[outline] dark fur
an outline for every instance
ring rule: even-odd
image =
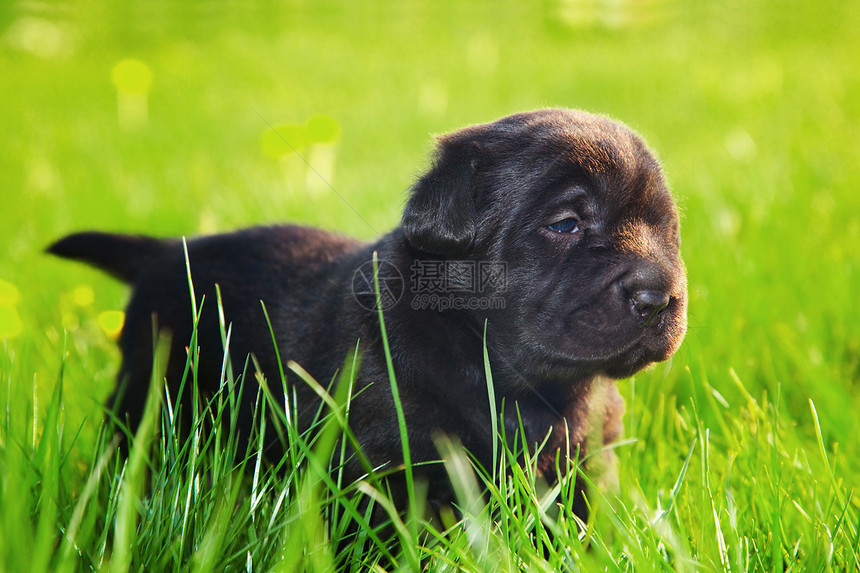
[[[395,265],[405,279],[406,291],[401,302],[384,313],[407,423],[413,461],[439,458],[431,437],[439,431],[454,435],[488,468],[490,464],[492,436],[482,352],[484,319],[497,400],[509,437],[518,429],[518,410],[530,445],[550,439],[539,460],[540,470],[552,480],[556,454],[585,445],[589,424],[602,424],[605,443],[618,437],[623,406],[612,379],[627,377],[651,363],[667,359],[678,347],[686,329],[686,279],[679,253],[679,218],[657,162],[639,137],[622,125],[594,115],[565,110],[547,110],[511,116],[490,124],[472,126],[440,138],[433,167],[414,185],[400,226],[374,244],[364,244],[331,233],[295,226],[256,228],[189,241],[188,252],[198,302],[206,295],[199,331],[199,384],[204,391],[216,391],[223,357],[214,286],[220,284],[226,321],[233,324],[231,355],[238,370],[252,352],[269,380],[279,380],[276,357],[259,300],[265,301],[283,360],[295,360],[325,386],[360,338],[362,357],[349,423],[373,465],[402,462],[401,446],[376,314],[357,304],[352,292],[353,273],[377,251],[379,259]],[[119,406],[134,427],[140,418],[150,377],[152,354],[152,315],[174,333],[167,381],[174,389],[184,369],[192,322],[183,248],[179,241],[85,232],[62,239],[48,249],[56,255],[86,261],[134,285],[120,342],[123,360],[118,382],[125,388]],[[410,276],[414,260],[503,261],[507,266],[506,288],[463,296],[496,296],[505,306],[486,311],[413,309],[410,304]],[[305,427],[318,406],[318,397],[301,382],[294,385],[301,413],[299,425]],[[243,429],[249,430],[256,381],[248,375],[239,418]],[[581,232],[567,235],[550,230],[547,225],[572,216],[578,219]],[[348,468],[351,479],[362,474],[356,463]]]

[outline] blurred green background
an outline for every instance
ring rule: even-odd
[[[0,324],[2,383],[7,407],[26,409],[51,390],[66,349],[66,416],[74,428],[86,417],[81,436],[91,437],[119,360],[111,338],[127,289],[97,272],[41,254],[45,244],[68,232],[89,228],[166,235],[193,235],[270,222],[302,222],[370,239],[397,225],[407,187],[427,164],[433,135],[514,112],[560,105],[607,114],[639,130],[660,156],[683,211],[683,248],[690,275],[690,331],[675,361],[638,376],[635,392],[675,394],[679,403],[709,390],[691,381],[704,379],[731,404],[739,391],[731,378],[733,370],[753,395],[781,393],[780,410],[802,428],[809,420],[808,399],[816,401],[828,447],[840,448],[848,465],[857,459],[860,364],[858,291],[860,256],[860,134],[860,1],[732,0],[718,3],[657,0],[506,2],[61,2],[7,2],[0,4]],[[334,190],[267,134],[270,126],[307,140],[306,122],[317,116],[327,140],[299,147]]]

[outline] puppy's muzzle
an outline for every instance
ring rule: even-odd
[[[621,280],[621,289],[629,303],[632,311],[641,325],[645,327],[650,327],[656,324],[661,314],[670,304],[672,299],[669,286],[664,278],[665,274],[660,265],[653,263],[640,263],[633,267],[629,273]]]

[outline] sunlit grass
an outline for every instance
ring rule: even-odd
[[[406,468],[383,468],[354,484],[342,482],[337,470],[345,461],[341,438],[346,435],[353,360],[349,356],[334,397],[295,364],[287,366],[318,393],[326,405],[312,433],[300,433],[265,391],[257,396],[258,412],[273,411],[275,417],[257,419],[248,451],[239,451],[234,430],[236,420],[227,408],[244,384],[225,373],[223,392],[196,406],[185,404],[158,408],[163,389],[155,375],[142,425],[132,438],[128,459],[116,456],[117,439],[102,431],[81,480],[72,479],[66,467],[78,438],[63,418],[64,375],[61,369],[43,419],[33,421],[32,413],[4,416],[0,431],[3,507],[1,558],[9,570],[52,571],[137,569],[211,571],[230,569],[297,571],[365,570],[376,563],[387,568],[481,571],[536,569],[551,571],[576,570],[854,570],[860,563],[857,510],[821,434],[819,414],[810,401],[807,419],[816,436],[812,440],[780,417],[779,395],[754,397],[733,373],[733,382],[744,398],[733,406],[703,380],[690,379],[706,388],[707,400],[674,406],[661,395],[631,401],[632,415],[639,417],[639,442],[624,441],[615,448],[623,463],[619,490],[588,486],[591,514],[586,524],[572,514],[573,477],[592,483],[588,475],[574,472],[551,488],[536,477],[537,456],[524,458],[500,435],[499,468],[477,467],[457,442],[440,435],[437,445],[455,495],[455,505],[441,510],[442,524],[425,511],[420,479],[412,488],[413,511],[399,512],[387,497],[383,476]],[[258,453],[267,431],[289,437],[285,458],[271,465]],[[178,431],[179,408],[194,407],[191,426],[184,435]],[[392,522],[369,522],[373,504],[382,508]],[[659,482],[656,494],[644,492],[638,474]],[[157,346],[154,371],[162,372],[167,344]],[[639,447],[656,433],[660,448]],[[705,425],[705,416],[719,420],[713,430]],[[229,348],[229,326],[223,336]]]

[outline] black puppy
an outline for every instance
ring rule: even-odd
[[[202,391],[217,391],[223,356],[214,285],[220,285],[226,322],[232,324],[231,357],[239,369],[253,353],[274,391],[281,392],[278,362],[260,300],[266,304],[282,361],[295,360],[325,386],[360,339],[361,361],[349,423],[372,465],[402,463],[402,450],[373,293],[372,254],[378,252],[382,305],[414,462],[439,458],[431,437],[438,432],[456,436],[485,467],[491,466],[493,435],[483,356],[484,323],[497,403],[508,436],[514,436],[521,421],[530,447],[548,439],[539,457],[539,470],[554,480],[556,455],[574,457],[595,423],[604,443],[618,436],[623,405],[612,381],[668,358],[680,345],[686,326],[686,278],[679,252],[679,218],[658,163],[639,137],[619,123],[582,112],[554,109],[514,115],[489,124],[469,127],[440,138],[433,167],[414,185],[400,227],[370,245],[327,232],[295,226],[261,227],[189,241],[188,254],[197,302],[205,295],[198,335],[198,381]],[[120,342],[123,355],[118,408],[127,415],[132,429],[139,421],[152,372],[152,315],[174,333],[166,381],[174,391],[183,375],[193,320],[182,242],[138,236],[80,232],[50,246],[50,253],[90,263],[134,285]],[[308,426],[317,410],[319,397],[301,381],[288,387],[297,397],[300,428]],[[250,431],[256,382],[249,374],[239,413],[242,431]],[[352,479],[364,473],[356,461],[346,471]]]

